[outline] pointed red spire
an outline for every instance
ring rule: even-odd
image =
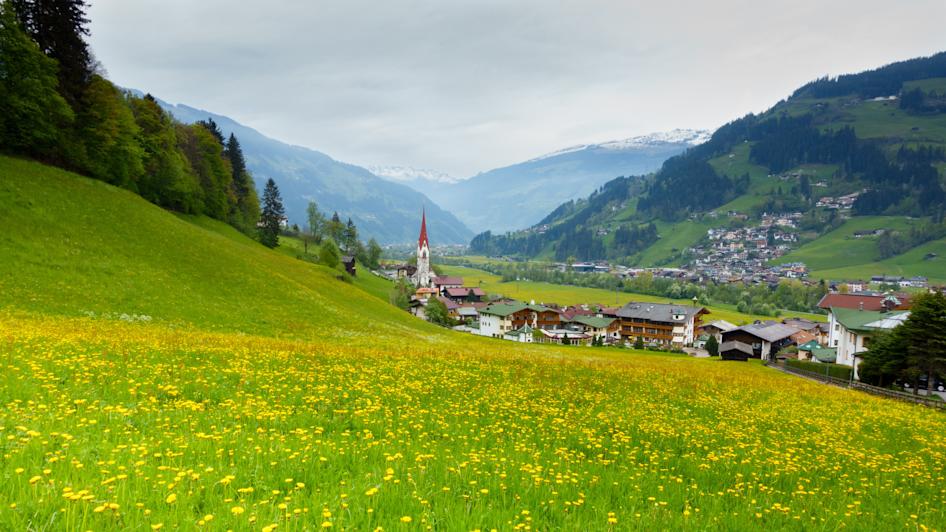
[[[427,235],[426,223],[425,208],[422,212],[422,221],[418,243],[419,248],[425,245],[429,248],[428,236]]]

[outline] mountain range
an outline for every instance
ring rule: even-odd
[[[648,173],[657,170],[665,160],[707,140],[710,132],[697,130],[677,129],[671,131],[594,144],[584,144],[563,149],[519,163],[481,173],[466,179],[459,179],[436,171],[397,167],[374,167],[373,171],[384,178],[408,185],[426,194],[474,230],[500,232],[525,228],[535,224],[562,202],[585,196],[615,177]]]
[[[462,222],[422,193],[403,184],[380,178],[363,167],[338,161],[319,151],[292,145],[271,138],[226,116],[181,104],[171,104],[157,99],[159,104],[181,122],[190,123],[213,118],[225,135],[235,134],[243,149],[248,167],[260,190],[268,178],[273,178],[279,187],[290,223],[305,225],[308,201],[315,201],[321,210],[329,215],[337,211],[344,222],[349,216],[355,222],[362,239],[375,238],[382,244],[413,242],[417,237],[422,209],[426,209],[428,228],[432,241],[438,244],[466,244],[473,234]]]

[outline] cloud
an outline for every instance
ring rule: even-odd
[[[98,0],[90,8],[93,49],[116,83],[149,91],[165,99],[223,113],[281,140],[318,149],[339,159],[365,165],[411,165],[465,176],[568,146],[681,127],[712,128],[751,111],[761,111],[817,76],[862,70],[896,60],[933,53],[943,46],[940,22],[946,18],[946,4],[938,0],[897,4],[855,1],[690,2],[456,1],[401,2],[319,1],[226,2],[222,0]]]

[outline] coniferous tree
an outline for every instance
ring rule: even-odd
[[[230,163],[232,175],[232,188],[236,201],[231,218],[231,223],[248,231],[259,217],[259,202],[253,180],[247,168],[243,152],[238,140],[232,132],[226,143],[224,152]]]
[[[343,238],[345,249],[348,254],[353,254],[358,244],[358,240],[357,229],[351,218],[348,218],[343,234]]]
[[[85,0],[13,0],[12,4],[17,13],[23,27],[38,45],[41,51],[58,62],[59,70],[60,89],[63,95],[74,107],[80,103],[81,96],[91,81],[94,69],[93,60],[85,39],[90,33],[87,27],[89,20],[86,16],[87,4]]]
[[[223,133],[212,117],[209,117],[205,120],[197,121],[196,123],[204,128],[214,136],[222,147],[225,145],[225,141]]]
[[[275,248],[279,242],[279,233],[280,225],[284,216],[284,209],[278,188],[273,179],[269,178],[266,183],[263,194],[262,208],[259,232],[259,238],[261,243],[271,248]]]

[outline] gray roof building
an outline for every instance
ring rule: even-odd
[[[704,309],[703,307],[697,307],[674,304],[646,303],[641,303],[631,302],[620,308],[617,313],[618,317],[639,320],[647,320],[655,322],[672,323],[684,323]]]

